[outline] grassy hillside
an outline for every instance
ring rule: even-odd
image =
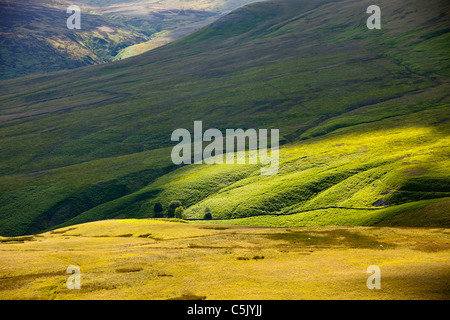
[[[326,139],[311,139],[306,142],[285,145],[282,149],[279,173],[273,176],[261,177],[258,165],[239,165],[189,166],[165,175],[133,194],[91,209],[64,224],[68,225],[112,217],[129,218],[143,218],[153,216],[154,203],[168,204],[172,200],[180,200],[187,209],[184,217],[188,219],[202,219],[208,207],[214,219],[233,219],[251,216],[265,216],[247,220],[233,220],[232,223],[248,223],[258,225],[282,226],[325,225],[384,225],[450,227],[449,202],[449,198],[448,155],[449,138],[445,123],[436,125],[441,117],[450,116],[448,108],[437,108],[370,124],[358,125],[329,134]],[[129,201],[147,194],[152,194],[151,199],[139,206],[130,207]],[[394,216],[401,213],[402,218]],[[395,125],[400,122],[404,125]]]
[[[298,1],[284,0],[259,3],[244,7],[180,41],[137,57],[110,64],[0,82],[1,91],[0,106],[0,234],[7,236],[33,233],[55,227],[109,218],[142,218],[154,216],[153,206],[159,201],[166,209],[170,200],[181,200],[187,218],[202,218],[206,209],[210,209],[215,219],[242,218],[261,215],[284,215],[246,218],[235,222],[298,225],[325,224],[432,226],[449,226],[448,201],[450,188],[448,175],[449,63],[448,3],[435,0],[431,4],[413,0],[407,7],[403,1],[381,1],[383,24],[381,30],[367,30],[365,23],[369,1]],[[177,127],[192,129],[194,120],[202,120],[205,128],[278,128],[282,137],[280,173],[275,176],[262,178],[256,166],[198,166],[175,169],[170,160],[170,135]]]

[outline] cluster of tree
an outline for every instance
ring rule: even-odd
[[[169,204],[167,208],[167,210],[165,210],[161,203],[155,203],[154,208],[155,217],[160,217],[177,218],[181,219],[183,218],[184,210],[180,201],[176,200],[172,200]]]
[[[184,217],[184,209],[181,202],[177,200],[172,200],[169,204],[167,208],[167,210],[165,210],[161,203],[155,203],[154,208],[155,217],[163,217],[174,218],[183,219]],[[203,219],[208,220],[212,220],[212,214],[210,208],[206,207],[205,212]]]

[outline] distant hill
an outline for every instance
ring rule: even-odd
[[[82,30],[69,30],[66,25],[66,21],[70,15],[65,12],[70,3],[61,1],[56,2],[43,0],[37,1],[31,5],[29,1],[18,0],[20,1],[0,1],[2,19],[0,30],[0,36],[2,43],[2,48],[0,52],[1,79],[23,76],[29,74],[56,71],[63,69],[71,69],[83,66],[102,63],[112,59],[120,50],[137,42],[146,41],[147,37],[142,33],[136,31],[123,24],[101,16],[83,13],[82,18]]]
[[[224,1],[218,1],[220,5],[213,7],[208,6],[208,1],[202,2],[202,6],[198,6],[197,1],[186,1],[186,9],[182,10],[181,1],[165,1],[161,3],[152,0],[130,1],[125,0],[105,1],[86,1],[72,2],[64,0],[36,0],[32,2],[25,0],[0,0],[0,40],[2,44],[0,52],[0,79],[7,79],[37,73],[42,73],[74,68],[113,61],[136,55],[173,41],[206,25],[230,10],[252,1],[248,0],[233,1],[225,6]],[[65,11],[70,4],[81,5],[81,30],[69,30],[66,26],[66,21],[70,15]]]
[[[448,1],[380,1],[383,21],[381,30],[368,30],[366,26],[368,1],[306,1],[280,0],[249,4],[181,40],[135,57],[112,63],[0,82],[0,234],[5,236],[35,233],[53,228],[102,219],[155,217],[154,206],[159,202],[166,210],[170,201],[179,200],[185,208],[186,218],[201,219],[208,207],[214,219],[238,219],[236,223],[267,225],[362,225],[449,226],[449,79],[450,73],[448,20],[450,8]],[[265,177],[259,174],[259,166],[173,166],[170,157],[172,132],[178,128],[192,129],[194,120],[202,120],[204,128],[278,128],[281,135],[281,161],[278,175]]]

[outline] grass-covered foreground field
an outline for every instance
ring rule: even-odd
[[[449,298],[450,230],[437,228],[340,227],[305,227],[281,228],[183,223],[159,220],[110,220],[68,227],[39,235],[11,238],[0,238],[0,299],[207,299],[211,300],[234,299],[281,299],[288,300],[311,299],[445,299]],[[70,275],[65,270],[71,265],[79,266],[81,271],[81,289],[68,290],[66,283]],[[368,276],[367,268],[375,264],[381,269],[381,289],[367,289]]]

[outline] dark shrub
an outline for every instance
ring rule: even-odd
[[[155,203],[154,208],[155,217],[159,217],[163,214],[161,214],[164,210],[164,209],[161,203]]]
[[[212,220],[212,215],[211,211],[209,207],[208,206],[205,210],[204,219],[207,220]]]

